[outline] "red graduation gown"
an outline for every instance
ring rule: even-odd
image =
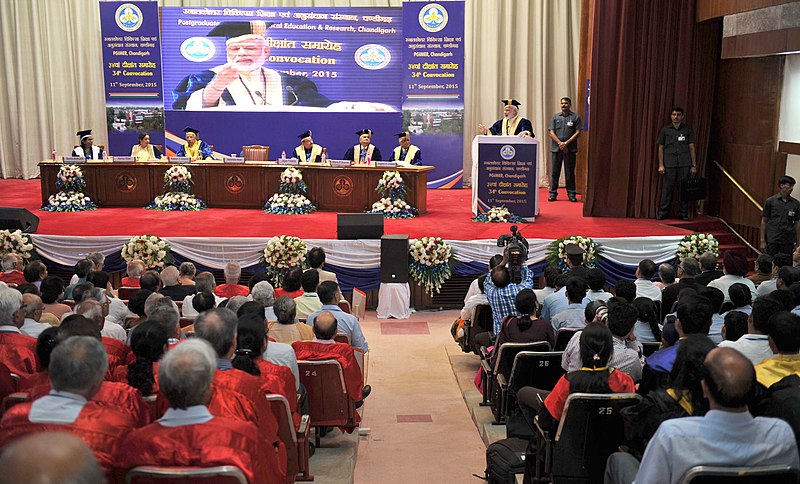
[[[0,362],[4,363],[9,369],[13,373],[20,375],[30,375],[37,371],[37,363],[35,352],[36,338],[31,337],[26,335],[12,332],[0,332]]]
[[[282,395],[287,399],[295,428],[299,428],[301,417],[299,413],[296,388],[296,382],[293,374],[288,367],[277,365],[260,358],[256,362],[261,372],[261,379],[263,383],[261,389],[265,393]]]
[[[313,342],[298,341],[292,344],[298,360],[317,361],[331,359],[338,361],[342,368],[345,382],[346,391],[348,395],[352,400],[357,402],[362,400],[363,380],[363,375],[360,367],[355,357],[353,347],[347,344],[339,343],[328,344]]]
[[[90,401],[100,407],[107,408],[128,415],[133,421],[135,427],[140,427],[148,424],[151,420],[149,408],[138,390],[124,383],[104,381],[96,395]],[[49,380],[45,383],[30,389],[30,400],[32,401],[47,395],[51,389]]]

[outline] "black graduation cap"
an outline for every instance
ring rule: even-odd
[[[298,139],[299,137],[301,141],[306,138],[308,138],[312,136],[312,132],[311,130],[307,130],[300,135],[298,135]]]
[[[500,101],[502,102],[504,106],[513,106],[517,107],[521,106],[521,103],[515,99],[504,99]]]
[[[93,130],[90,129],[86,130],[82,130],[77,132],[76,135],[77,136],[82,140],[87,137],[92,136],[92,131]]]
[[[564,249],[566,254],[569,255],[581,255],[585,252],[579,245],[572,243],[571,244],[567,244]]]
[[[196,135],[199,134],[199,130],[195,129],[196,128],[188,127],[189,126],[185,127],[183,131],[186,133],[192,132],[193,133]]]
[[[266,31],[274,23],[258,20],[253,21],[239,21],[223,22],[216,26],[208,35],[210,37],[224,37],[229,39],[246,35],[257,35],[263,37]]]
[[[356,134],[360,136],[363,135],[372,135],[373,133],[373,131],[369,129],[365,128],[364,129],[357,131]]]
[[[403,138],[407,136],[409,136],[409,132],[401,132],[394,135],[397,136],[399,138]]]

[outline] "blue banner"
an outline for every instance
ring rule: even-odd
[[[129,155],[134,144],[138,143],[139,132],[148,132],[152,144],[164,145],[164,101],[162,95],[162,70],[158,7],[158,1],[135,1],[130,2],[100,2],[101,29],[103,44],[103,67],[106,99],[108,139],[106,151],[111,154]]]

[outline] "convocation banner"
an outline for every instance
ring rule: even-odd
[[[129,155],[132,146],[138,142],[138,133],[143,132],[149,133],[151,144],[164,145],[164,102],[162,94],[162,71],[158,8],[158,1],[134,1],[130,2],[100,2],[101,29],[103,45],[103,66],[106,101],[108,138],[106,152],[118,155]],[[96,72],[84,72],[88,76],[96,75]]]
[[[433,165],[437,168],[431,173],[428,188],[461,188],[463,178],[464,48],[464,1],[441,1],[436,3],[403,2],[403,130],[411,133],[412,142],[421,148],[423,155],[423,164]]]
[[[504,207],[514,214],[533,222],[538,213],[538,168],[539,144],[536,139],[511,136],[476,136],[472,143],[473,159],[473,214],[482,213],[493,207]]]

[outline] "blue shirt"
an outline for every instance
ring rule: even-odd
[[[655,352],[647,358],[647,365],[654,371],[665,373],[669,373],[674,365],[678,349],[681,343],[680,339],[673,345]]]
[[[793,432],[787,423],[779,419],[763,417],[753,418],[749,412],[732,412],[711,410],[703,417],[689,417],[673,419],[662,422],[646,448],[635,481],[641,484],[652,483],[678,483],[683,475],[691,468],[698,465],[721,466],[749,466],[786,465],[797,468],[800,462]]]
[[[523,265],[521,270],[522,278],[520,283],[511,283],[502,288],[497,288],[492,282],[491,277],[487,277],[484,283],[484,292],[489,302],[492,311],[493,321],[493,334],[498,334],[504,317],[510,315],[517,315],[515,304],[515,297],[524,288],[533,289],[533,273],[528,267]]]
[[[36,400],[32,404],[28,419],[33,423],[44,423],[71,424],[75,422],[88,401],[83,396],[74,393],[52,390],[49,394]]]
[[[567,308],[567,309],[557,314],[552,318],[551,323],[554,331],[564,328],[574,328],[581,329],[586,326],[585,313],[585,305],[582,303],[570,303]]]
[[[566,287],[562,287],[557,291],[545,297],[542,303],[541,319],[551,321],[553,317],[568,308],[569,302],[566,295]]]
[[[306,324],[313,327],[315,318],[322,312],[327,311],[331,312],[337,320],[338,331],[347,334],[350,341],[350,345],[366,352],[369,348],[359,324],[358,318],[351,314],[345,312],[336,305],[323,305],[321,309],[309,315],[306,321]]]
[[[176,427],[190,425],[201,424],[209,421],[214,418],[205,405],[195,405],[185,409],[169,408],[161,419],[158,420],[159,424],[166,427]]]

